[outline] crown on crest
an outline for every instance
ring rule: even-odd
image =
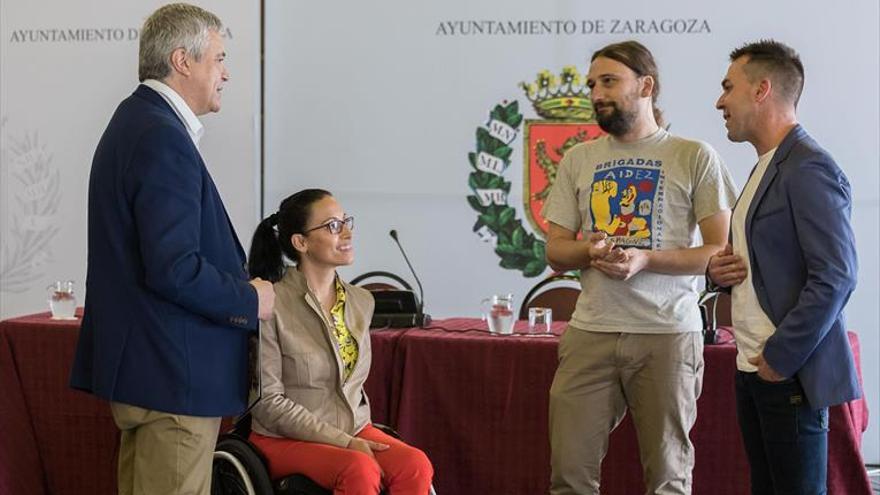
[[[594,110],[588,95],[589,90],[575,66],[564,66],[558,77],[545,69],[538,73],[533,83],[520,82],[520,86],[525,92],[527,97],[532,103],[537,114],[546,119],[589,121],[594,120]]]

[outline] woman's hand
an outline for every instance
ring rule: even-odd
[[[363,452],[372,458],[375,458],[373,451],[384,451],[391,447],[389,445],[356,437],[353,437],[349,443],[347,449]]]

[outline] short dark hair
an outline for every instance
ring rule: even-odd
[[[775,87],[779,89],[779,94],[796,107],[804,86],[804,67],[797,52],[792,48],[778,41],[770,39],[763,39],[758,41],[746,44],[732,51],[729,56],[731,63],[744,56],[749,58],[744,66],[748,79],[753,82],[758,77],[768,77]]]
[[[614,60],[626,66],[640,77],[651,76],[654,81],[652,99],[653,114],[658,125],[663,126],[662,112],[656,104],[660,91],[660,83],[658,67],[652,54],[645,46],[634,40],[629,40],[608,45],[594,52],[591,58],[591,62],[597,58],[602,57]]]

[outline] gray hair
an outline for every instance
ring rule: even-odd
[[[217,16],[199,7],[183,3],[176,3],[163,6],[154,12],[145,22],[141,32],[139,47],[139,81],[150,79],[163,80],[171,73],[170,56],[173,51],[179,48],[184,48],[186,53],[199,61],[207,43],[210,31],[222,31],[222,23]]]

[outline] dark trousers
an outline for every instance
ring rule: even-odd
[[[735,379],[738,421],[750,467],[752,495],[826,495],[828,412],[827,407],[815,411],[808,402],[799,381],[795,378],[775,383],[767,382],[758,377],[757,373],[737,372]]]

